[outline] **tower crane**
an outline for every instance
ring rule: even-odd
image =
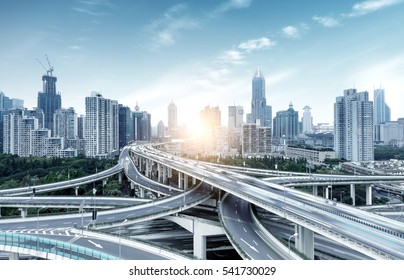
[[[48,56],[45,53],[45,56],[47,60],[49,67],[49,69],[47,69],[41,61],[37,58],[36,59],[39,63],[45,70],[46,71],[48,76],[52,76],[53,68],[50,63]]]

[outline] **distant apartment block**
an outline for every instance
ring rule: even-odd
[[[368,92],[359,92],[355,89],[344,90],[344,95],[337,97],[334,106],[334,148],[337,158],[358,162],[363,161],[370,161],[374,159],[373,136],[373,104],[368,97]]]
[[[323,163],[326,159],[334,159],[335,157],[335,151],[329,149],[329,150],[309,148],[305,148],[290,146],[286,146],[285,149],[285,156],[290,158],[301,159],[306,159],[307,162],[311,164],[319,164]]]
[[[255,155],[262,155],[271,153],[272,150],[271,145],[272,136],[271,138],[271,127],[261,127],[256,124],[245,124],[242,128],[242,156]]]
[[[91,96],[85,98],[85,108],[86,112],[85,121],[85,146],[86,144],[85,153],[87,157],[94,157],[107,158],[119,152],[119,145],[118,140],[119,136],[118,131],[118,101],[103,98],[100,92],[92,91]]]

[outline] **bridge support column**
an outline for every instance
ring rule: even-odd
[[[75,195],[78,196],[79,187],[75,187]]]
[[[139,187],[139,191],[140,195],[141,198],[145,198],[145,189],[141,187]]]
[[[1,212],[1,206],[0,209],[0,217],[2,217]]]
[[[194,177],[192,177],[192,185],[195,186],[196,184],[196,178]]]
[[[313,195],[318,196],[318,187],[316,184],[315,186],[311,186],[313,187],[312,191]]]
[[[106,184],[108,180],[109,179],[104,179],[103,178],[102,183],[103,188]]]
[[[330,185],[331,186],[327,186],[326,189],[326,199],[332,199],[332,186]]]
[[[118,176],[119,176],[118,179],[118,180],[121,185],[123,177],[123,173],[121,171]]]
[[[161,175],[162,177],[161,172],[162,174],[161,170],[161,166],[160,163],[157,163],[157,182],[159,182],[159,184],[162,180]]]
[[[366,186],[366,205],[372,205],[372,186],[370,185],[368,186]]]
[[[181,189],[182,189],[182,175],[184,175],[180,172],[178,172],[178,188]]]
[[[20,211],[21,215],[22,218],[26,218],[27,214],[27,208],[19,208],[18,210]]]
[[[9,260],[19,260],[19,253],[11,252],[9,254]]]
[[[355,184],[350,184],[350,195],[353,201],[353,204],[351,205],[355,206]]]
[[[187,190],[188,188],[188,175],[186,174],[184,174],[184,181],[183,186],[184,190]]]
[[[167,184],[167,168],[168,167],[164,166],[162,168],[162,175],[163,173],[162,182],[163,184]]]
[[[312,260],[314,259],[314,233],[313,231],[301,226],[297,225],[295,227],[295,232],[297,232],[299,236],[296,236],[295,246],[298,251],[302,253],[308,258]]]
[[[206,258],[206,236],[199,234],[196,232],[194,232],[193,237],[193,242],[194,256],[198,258],[198,259],[202,259],[205,260]]]

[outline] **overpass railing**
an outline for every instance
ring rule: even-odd
[[[0,247],[3,250],[8,251],[7,249],[11,247],[32,250],[38,253],[34,255],[40,255],[41,252],[52,254],[63,258],[77,260],[117,260],[120,258],[107,254],[103,253],[99,251],[80,246],[65,242],[41,237],[29,235],[25,235],[12,233],[0,233]]]

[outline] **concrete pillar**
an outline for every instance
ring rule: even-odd
[[[0,209],[0,217],[2,217],[1,214],[1,206]]]
[[[119,176],[118,179],[118,180],[121,185],[123,177],[123,173],[121,172],[117,175]]]
[[[194,256],[198,258],[198,259],[202,259],[205,260],[206,258],[206,236],[201,235],[196,232],[194,232],[193,236],[193,240]]]
[[[27,214],[27,208],[19,208],[18,210],[20,211],[21,215],[22,218],[26,218]]]
[[[186,174],[184,174],[184,185],[183,186],[184,190],[187,190],[188,188],[188,175]]]
[[[102,183],[103,188],[106,184],[108,180],[107,178],[105,179],[104,180],[103,178]]]
[[[9,260],[19,260],[19,253],[11,252],[9,254]]]
[[[326,199],[332,199],[332,186],[327,186],[326,189]]]
[[[79,187],[77,187],[79,186],[75,187],[75,195],[78,196]]]
[[[130,181],[130,188],[133,190],[135,187],[135,183],[132,181]]]
[[[171,168],[167,168],[167,172],[168,178],[172,178],[172,169]]]
[[[192,185],[195,186],[196,184],[196,178],[194,177],[192,177]]]
[[[295,232],[299,234],[295,238],[295,246],[298,251],[302,253],[309,259],[313,260],[314,258],[314,232],[304,227],[299,225],[295,225]]]
[[[373,186],[370,185],[366,186],[366,205],[372,205],[372,187]]]
[[[163,176],[162,181],[163,184],[167,184],[167,167],[165,166],[163,166],[162,171]]]
[[[139,164],[138,168],[139,172],[142,172],[143,170],[143,165],[142,167],[143,163],[143,160],[141,159],[139,159]]]
[[[355,206],[355,184],[350,184],[350,195],[353,201],[353,204],[351,205]]]
[[[141,187],[139,187],[140,196],[141,198],[145,198],[145,189]]]
[[[180,172],[178,172],[178,188],[181,189],[182,189],[182,173]]]
[[[315,185],[313,187],[312,193],[313,191],[313,195],[318,196],[318,187],[319,186]]]
[[[161,177],[161,168],[160,163],[157,163],[157,182],[158,182],[160,183],[162,178]]]

